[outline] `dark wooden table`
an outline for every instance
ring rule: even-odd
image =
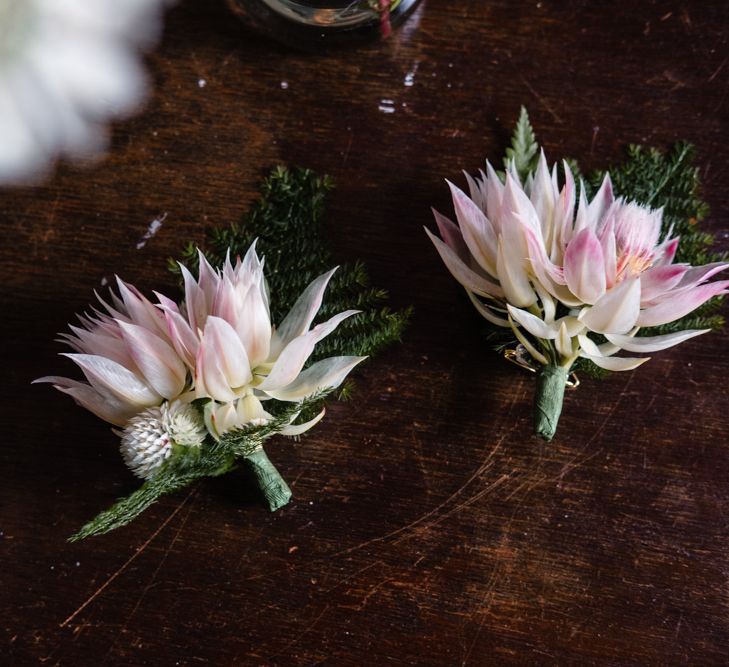
[[[421,227],[431,223],[429,206],[450,209],[444,180],[502,155],[520,105],[526,104],[549,156],[578,156],[587,169],[619,160],[628,141],[667,147],[680,138],[695,142],[711,213],[706,225],[729,248],[729,5],[725,2],[427,1],[409,23],[385,44],[329,55],[301,55],[246,32],[219,1],[187,0],[169,12],[163,42],[149,60],[155,90],[143,114],[115,127],[110,155],[94,170],[63,166],[44,187],[1,190],[3,353],[1,465],[3,664],[98,665],[725,665],[729,648],[729,487],[727,332],[714,333],[660,354],[636,371],[589,382],[569,395],[558,438],[548,445],[531,437],[532,378],[488,351],[468,301],[438,260]],[[126,529],[76,545],[64,541],[73,530],[137,484],[119,459],[117,439],[104,424],[48,388],[28,385],[35,376],[70,371],[52,338],[93,299],[92,290],[117,273],[145,290],[175,288],[164,262],[189,238],[203,243],[207,229],[237,220],[254,198],[260,178],[277,163],[306,165],[337,178],[326,223],[338,259],[364,258],[376,283],[389,287],[395,307],[415,303],[417,313],[404,341],[359,372],[356,402],[332,405],[326,420],[299,444],[277,441],[268,450],[294,489],[295,502],[272,515],[236,474],[166,498]],[[163,228],[139,248],[151,220],[165,213]],[[393,114],[378,109],[392,99]]]

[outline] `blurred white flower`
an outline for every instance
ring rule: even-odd
[[[0,183],[12,183],[36,180],[46,172],[58,157],[80,158],[92,156],[105,146],[106,140],[105,124],[109,119],[127,116],[138,108],[146,90],[146,76],[140,62],[139,49],[151,45],[160,32],[162,10],[167,0],[0,0]]]

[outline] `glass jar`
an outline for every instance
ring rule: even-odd
[[[392,29],[400,25],[415,8],[420,0],[227,0],[231,9],[247,23],[261,32],[291,47],[304,50],[318,50],[332,46],[345,46],[387,37]]]

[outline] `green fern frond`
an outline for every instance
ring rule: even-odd
[[[252,242],[257,239],[257,251],[265,258],[267,279],[272,295],[272,321],[280,322],[303,290],[316,277],[336,265],[324,236],[322,221],[327,196],[333,187],[332,179],[320,176],[307,169],[278,167],[263,181],[260,198],[240,223],[212,230],[205,252],[212,265],[221,265],[228,251],[233,257],[244,254]],[[363,310],[361,314],[344,321],[335,332],[318,344],[311,361],[335,354],[375,355],[392,343],[399,341],[411,315],[412,309],[395,311],[387,306],[388,292],[370,286],[366,268],[360,260],[340,266],[331,281],[318,316],[321,320],[348,309]],[[193,270],[197,268],[197,249],[189,244],[183,251],[181,262]],[[171,271],[180,272],[176,262],[170,261]]]
[[[531,125],[526,108],[522,105],[520,113],[511,141],[511,146],[506,149],[506,156],[504,160],[504,168],[508,169],[513,166],[520,178],[522,183],[526,180],[527,176],[536,169],[539,157],[539,148],[534,131]]]

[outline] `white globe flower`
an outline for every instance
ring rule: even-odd
[[[204,423],[196,411],[190,404],[179,401],[173,401],[146,409],[130,420],[121,435],[121,453],[126,464],[136,476],[148,480],[172,454],[174,445],[185,447],[200,447],[207,433]]]

